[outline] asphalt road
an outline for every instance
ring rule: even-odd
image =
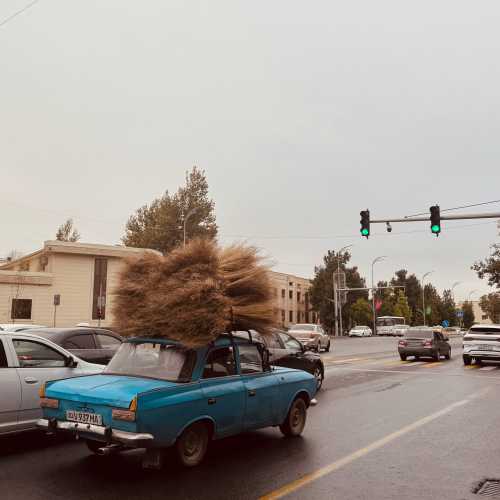
[[[332,352],[323,354],[327,370],[324,388],[318,396],[319,405],[310,409],[306,429],[301,439],[285,439],[277,429],[267,429],[215,442],[204,464],[195,469],[182,469],[171,462],[161,471],[142,471],[140,450],[104,458],[91,456],[82,442],[49,439],[36,433],[0,439],[0,495],[3,500],[90,499],[247,499],[263,497],[298,499],[471,499],[481,500],[472,490],[485,478],[500,478],[500,432],[496,424],[500,421],[500,367],[496,365],[464,367],[461,360],[460,339],[453,340],[453,357],[451,361],[400,362],[395,349],[397,340],[382,338],[338,339]]]

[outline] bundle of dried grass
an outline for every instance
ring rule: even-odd
[[[273,325],[274,314],[271,288],[266,266],[264,266],[256,248],[237,244],[223,250],[210,240],[197,239],[165,256],[147,253],[128,261],[121,275],[114,303],[115,328],[124,336],[160,337],[179,341],[189,347],[201,346],[213,340],[224,331],[256,329],[266,336]]]

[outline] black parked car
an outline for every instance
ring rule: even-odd
[[[78,357],[86,361],[99,364],[107,364],[120,346],[122,342],[122,338],[117,334],[109,330],[103,328],[81,327],[76,327],[72,328],[39,328],[30,330],[30,333],[46,338],[64,348],[74,354]]]
[[[261,342],[268,348],[270,355],[270,360],[271,365],[287,367],[306,371],[315,376],[317,383],[317,390],[321,388],[324,377],[324,366],[320,355],[308,349],[296,339],[287,333],[276,329],[271,336],[265,338],[255,332],[252,332],[252,338]],[[239,332],[235,335],[241,335],[248,336],[247,332]]]
[[[432,357],[435,361],[439,361],[443,355],[448,361],[451,357],[451,347],[449,343],[449,338],[438,331],[434,331],[430,328],[413,327],[407,330],[404,338],[398,342],[398,350],[402,361],[406,360],[407,356],[414,356],[417,361],[421,357]]]

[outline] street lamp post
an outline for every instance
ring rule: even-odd
[[[381,261],[387,258],[387,256],[379,256],[372,261],[371,269],[372,297],[372,303],[373,325],[373,334],[375,335],[377,334],[376,327],[376,319],[375,298],[374,276],[374,266],[376,263]]]
[[[424,281],[426,277],[434,272],[435,271],[429,271],[423,275],[421,280],[422,286],[422,303],[423,321],[425,327],[426,325],[426,320],[425,301],[425,290]]]
[[[197,210],[197,208],[193,208],[188,212],[184,218],[183,225],[183,246],[186,246],[186,224],[188,220]]]
[[[337,270],[338,288],[340,288],[340,255],[348,249],[352,247],[354,245],[348,245],[341,248],[338,253],[337,260]],[[338,291],[338,299],[339,319],[339,323],[340,335],[341,337],[343,333],[342,316],[342,299],[340,291]]]
[[[454,288],[461,284],[463,282],[457,282],[459,281],[452,283],[451,292],[451,298],[453,302],[454,306],[454,316],[453,323],[455,323],[456,319],[456,305],[455,301]]]

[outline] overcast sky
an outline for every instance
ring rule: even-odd
[[[369,208],[373,218],[399,217],[424,211],[437,202],[443,208],[500,199],[499,89],[500,7],[499,1],[423,0],[336,1],[254,0],[200,1],[172,0],[40,0],[33,7],[0,28],[0,256],[15,248],[25,252],[38,249],[67,217],[73,216],[84,242],[119,243],[127,217],[137,208],[168,190],[175,191],[193,164],[206,170],[223,244],[242,238],[257,245],[276,262],[276,270],[309,277],[327,250],[352,244],[353,261],[368,278],[372,259],[383,254],[389,258],[376,266],[375,279],[389,279],[394,271],[403,267],[419,275],[434,269],[432,280],[441,291],[456,281],[464,282],[454,290],[458,300],[477,288],[477,297],[489,289],[469,268],[475,260],[485,257],[498,237],[495,220],[443,222],[440,238],[431,235],[428,222],[395,225],[390,235],[381,224],[372,228],[373,236],[367,241],[359,236],[359,210]],[[1,0],[0,21],[27,4],[28,0]],[[500,204],[466,210],[471,211],[500,211]]]

